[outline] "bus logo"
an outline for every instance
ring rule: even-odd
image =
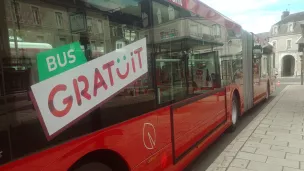
[[[153,124],[149,123],[144,123],[143,132],[143,142],[146,149],[151,150],[155,148],[156,144],[156,135],[155,126],[154,128]]]
[[[115,51],[76,67],[31,86],[32,92],[31,97],[48,140],[57,135],[62,130],[67,128],[71,124],[79,120],[91,111],[99,106],[122,89],[143,75],[148,72],[147,59],[146,37]]]

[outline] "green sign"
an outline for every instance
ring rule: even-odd
[[[49,78],[59,74],[73,68],[78,66],[87,62],[87,60],[82,50],[79,42],[74,42],[74,43],[66,45],[50,50],[42,52],[38,54],[37,55],[37,64],[38,70],[39,80],[42,81]]]

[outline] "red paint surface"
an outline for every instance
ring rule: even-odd
[[[76,139],[46,150],[18,160],[0,167],[0,171],[38,170],[51,171],[65,171],[84,155],[92,151],[100,149],[109,149],[114,151],[121,155],[128,164],[130,169],[141,171],[150,171],[167,170],[180,170],[186,166],[191,161],[204,149],[210,144],[221,134],[228,128],[231,123],[231,102],[232,98],[231,94],[235,90],[241,89],[236,85],[231,85],[226,88],[226,94],[221,92],[181,107],[174,111],[175,146],[176,158],[180,155],[200,139],[216,128],[217,126],[228,118],[228,121],[218,128],[200,144],[175,165],[173,165],[171,136],[170,113],[170,107],[165,107],[119,124],[105,129]],[[150,123],[154,125],[156,132],[156,144],[155,148],[150,150],[146,149],[143,143],[143,127],[144,123]],[[226,100],[227,108],[225,105],[225,98]],[[136,150],[136,156],[134,153]]]
[[[170,120],[170,107],[165,107],[125,122],[88,135],[84,136],[63,144],[32,155],[13,162],[0,167],[0,171],[38,170],[51,171],[55,170],[62,171],[66,170],[79,159],[86,154],[92,151],[100,149],[110,149],[120,154],[126,161],[130,168],[144,170],[159,170],[162,166],[170,170],[179,170],[187,164],[201,148],[195,149],[176,165],[172,165],[171,129]],[[225,114],[225,110],[224,95],[217,98],[217,94],[211,96],[182,107],[174,114],[174,118],[177,140],[181,140],[176,147],[176,152],[181,153],[208,132],[212,128],[222,121]],[[154,125],[156,132],[156,145],[154,149],[150,150],[146,149],[143,143],[143,127],[144,123],[150,123]],[[218,130],[224,131],[226,127],[230,124],[228,122]],[[157,156],[148,162],[143,162],[154,155]],[[211,143],[210,136],[206,141]],[[165,163],[163,158],[164,154],[166,156]],[[204,147],[206,142],[200,146]],[[136,155],[133,154],[136,150]]]

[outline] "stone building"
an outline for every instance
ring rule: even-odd
[[[86,11],[85,24],[79,24],[87,27],[84,28],[86,35],[80,34],[84,30],[73,30],[74,25],[71,24],[76,22],[70,22],[73,13],[79,13],[65,4],[57,5],[54,0],[54,4],[50,3],[39,3],[39,6],[35,4],[35,1],[30,1],[20,0],[16,1],[6,0],[6,19],[8,27],[8,32],[11,44],[11,46],[15,46],[16,42],[41,43],[49,44],[53,48],[67,44],[76,41],[81,41],[81,37],[87,37],[89,40],[85,43],[89,45],[89,48],[95,52],[95,57],[102,55],[105,50],[105,45],[110,39],[109,21],[108,21],[107,17],[93,10]],[[11,55],[19,58],[21,54]],[[16,52],[10,52],[14,54]]]
[[[275,50],[275,59],[274,63],[276,68],[278,72],[278,76],[285,77],[295,76],[299,76],[301,68],[300,62],[301,64],[300,55],[301,55],[298,51],[298,46],[297,42],[301,37],[301,24],[304,24],[304,12],[300,12],[292,14],[288,11],[284,11],[281,17],[280,21],[273,25],[270,31],[270,36],[269,41],[273,46]]]

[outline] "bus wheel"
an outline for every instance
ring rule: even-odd
[[[90,163],[84,164],[78,168],[73,171],[114,171],[111,168],[104,164],[99,162],[92,162]]]
[[[232,123],[229,129],[229,133],[230,132],[236,131],[235,130],[237,126],[240,112],[239,106],[239,102],[237,97],[234,95],[232,100],[232,104],[231,109],[232,109],[231,114],[232,115],[231,118]]]

